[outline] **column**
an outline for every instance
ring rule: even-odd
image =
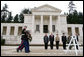
[[[33,14],[32,19],[32,32],[33,34],[35,29],[34,25],[35,19],[34,20],[35,16]]]
[[[58,29],[57,27],[58,33],[60,36],[62,34],[61,31],[60,19],[60,15],[58,15],[58,24],[57,25]]]
[[[18,26],[15,26],[14,29],[14,36],[17,36],[18,32]]]
[[[72,27],[72,35],[75,35],[75,27]]]
[[[41,15],[41,22],[40,29],[40,33],[43,33],[43,15]]]
[[[10,36],[10,28],[12,27],[8,26],[7,25],[7,30],[6,35],[9,36]]]
[[[3,26],[1,26],[1,35],[2,37],[3,27]]]
[[[79,27],[79,35],[82,36],[83,36],[83,32],[82,27]]]
[[[52,31],[52,16],[50,14],[50,34]]]
[[[61,39],[62,34],[61,30],[61,26],[60,21],[61,23],[60,19],[60,15],[58,15],[58,19],[57,24],[58,22],[57,27],[58,32],[60,39],[60,44],[62,44],[62,37]]]

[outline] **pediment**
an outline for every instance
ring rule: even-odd
[[[34,8],[33,7],[32,11],[42,11],[40,12],[44,11],[42,12],[49,11],[56,11],[61,12],[61,10],[54,7],[47,4],[41,6],[40,7]]]

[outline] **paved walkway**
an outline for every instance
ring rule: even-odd
[[[49,46],[47,50],[44,49],[44,46],[30,46],[30,51],[32,52],[28,53],[25,53],[24,50],[24,48],[22,52],[17,53],[16,50],[16,48],[19,46],[1,46],[1,56],[83,56],[83,47],[80,47],[80,50],[78,50],[78,55],[75,54],[74,48],[70,51],[66,52],[66,50],[62,50],[64,49],[60,46],[58,51],[54,45],[54,49],[52,51]]]

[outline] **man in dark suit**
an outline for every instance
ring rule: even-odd
[[[54,35],[51,33],[50,37],[49,35],[50,45],[51,49],[53,49],[53,45],[54,39]]]
[[[46,48],[47,50],[48,44],[48,38],[47,34],[45,34],[44,39],[45,50]]]
[[[63,45],[63,49],[66,49],[66,37],[64,32],[62,38]]]

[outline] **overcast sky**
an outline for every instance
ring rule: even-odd
[[[68,12],[69,8],[68,10],[68,5],[70,1],[1,1],[1,10],[5,3],[6,4],[8,5],[8,10],[11,11],[13,16],[15,16],[15,15],[20,13],[24,8],[31,8],[38,7],[45,4],[48,4],[52,6],[62,10],[61,14],[65,13],[63,12]],[[76,6],[76,10],[79,12],[83,12],[83,1],[73,1],[73,2]]]

